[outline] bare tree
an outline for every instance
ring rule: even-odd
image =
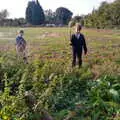
[[[0,14],[0,20],[4,20],[5,19],[9,16],[9,11],[8,13],[7,9],[5,9],[1,11]]]

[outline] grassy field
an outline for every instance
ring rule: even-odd
[[[4,81],[4,91],[0,93],[0,98],[1,108],[0,117],[4,120],[48,120],[41,117],[45,116],[49,113],[41,112],[41,109],[44,109],[52,115],[54,119],[59,120],[120,120],[119,112],[120,114],[120,84],[119,86],[120,78],[120,30],[105,30],[87,29],[83,29],[82,33],[86,36],[86,40],[88,48],[88,55],[83,57],[83,67],[80,69],[76,68],[72,69],[71,65],[72,59],[72,53],[69,39],[70,37],[69,32],[69,28],[23,28],[25,33],[24,36],[27,42],[27,51],[29,62],[28,66],[21,62],[16,59],[15,44],[15,39],[17,32],[21,28],[0,28],[0,82]],[[32,111],[30,106],[25,104],[26,103],[23,99],[26,91],[33,92],[36,98],[36,103],[40,103],[41,108],[39,111],[40,116],[38,115],[38,111]],[[0,84],[3,89],[3,84]],[[100,82],[98,85],[98,81]]]
[[[119,30],[103,30],[89,29],[85,29],[82,31],[86,37],[87,44],[88,48],[88,55],[84,57],[84,63],[83,67],[86,66],[91,69],[93,73],[95,78],[97,78],[101,75],[106,74],[113,74],[120,75],[120,35]],[[71,67],[71,60],[72,60],[70,43],[69,40],[69,29],[67,28],[24,28],[25,34],[25,39],[27,40],[29,61],[31,62],[33,60],[37,59],[41,60],[62,62],[66,64],[67,67]],[[1,28],[0,31],[0,52],[5,53],[3,52],[8,53],[14,56],[15,54],[15,39],[17,32],[20,28]]]

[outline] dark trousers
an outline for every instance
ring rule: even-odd
[[[73,56],[72,67],[75,67],[76,65],[76,61],[78,58],[79,67],[83,66],[82,65],[82,50],[77,50],[77,49],[73,47],[72,52],[73,52]]]

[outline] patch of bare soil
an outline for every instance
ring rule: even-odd
[[[58,33],[51,33],[46,36],[48,37],[54,37],[55,38],[60,37],[60,34]]]
[[[53,33],[45,32],[45,33],[36,37],[36,38],[41,39],[48,38],[49,37],[56,38],[60,37],[60,34],[58,33]]]

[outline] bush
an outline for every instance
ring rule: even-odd
[[[0,118],[4,120],[6,119],[29,120],[39,120],[46,116],[50,117],[49,113],[58,120],[62,120],[68,118],[75,120],[83,119],[100,120],[104,120],[116,118],[117,119],[120,113],[120,86],[119,84],[120,76],[111,76],[109,75],[103,76],[102,75],[100,79],[92,81],[93,77],[92,73],[89,68],[75,69],[70,70],[66,71],[66,65],[62,63],[58,62],[54,62],[34,61],[28,65],[24,65],[24,63],[20,62],[15,62],[17,61],[14,57],[10,57],[7,55],[0,55],[0,69],[1,73],[0,80],[5,82],[3,88],[5,90],[0,92]]]

